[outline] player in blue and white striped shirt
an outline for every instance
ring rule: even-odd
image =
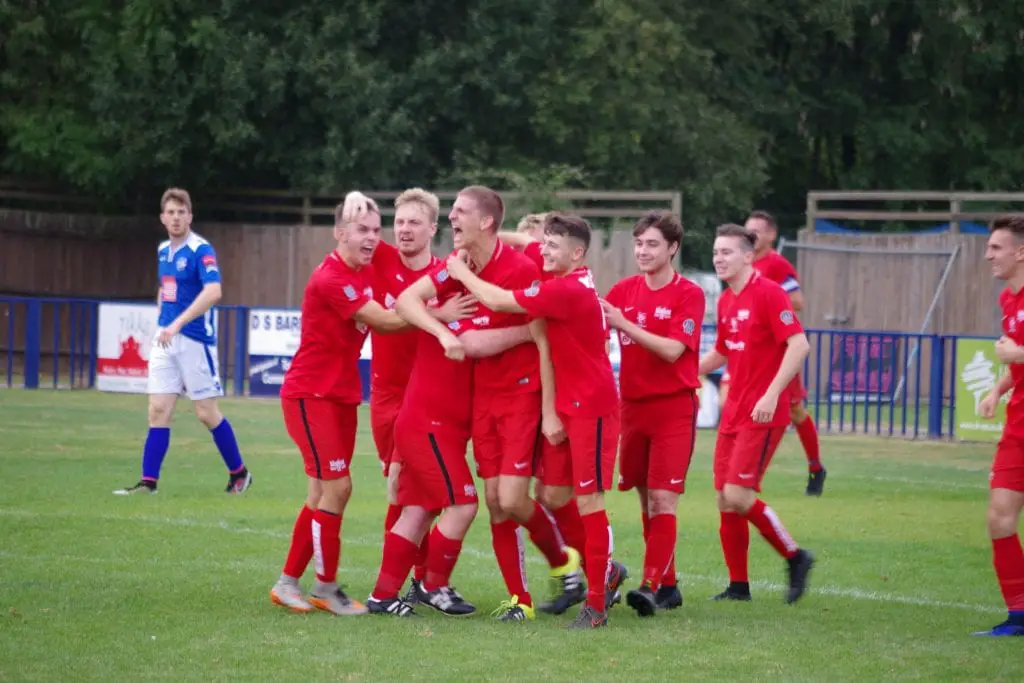
[[[155,493],[162,463],[169,447],[171,419],[178,396],[184,393],[193,401],[196,415],[209,430],[230,474],[226,493],[241,493],[249,487],[253,478],[244,465],[232,427],[220,411],[217,400],[223,393],[217,365],[215,314],[214,306],[222,296],[220,272],[213,246],[191,230],[192,208],[189,193],[172,187],[161,198],[161,218],[170,239],[159,245],[159,329],[148,360],[149,430],[143,451],[141,480],[133,486],[116,490],[114,494]]]

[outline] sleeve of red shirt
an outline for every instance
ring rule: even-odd
[[[332,275],[321,279],[318,283],[318,292],[328,303],[332,309],[344,320],[352,319],[356,312],[371,300],[364,292],[365,286],[362,282],[339,275]]]
[[[540,272],[543,270],[543,257],[541,253],[541,244],[537,241],[531,241],[524,247],[523,252],[536,266]]]
[[[540,277],[540,272],[532,262],[527,260],[520,260],[516,268],[500,281],[495,283],[503,289],[515,291],[529,288],[533,283],[538,281]],[[498,312],[491,312],[491,327],[496,328],[514,327],[528,324],[532,318],[529,314]]]
[[[679,290],[676,303],[673,307],[673,314],[670,321],[669,337],[681,342],[690,350],[699,352],[701,339],[702,325],[706,304],[706,299],[702,288],[692,287]]]
[[[728,350],[725,342],[728,332],[728,326],[722,313],[721,299],[720,297],[716,318],[716,338],[714,347],[717,352],[724,357],[728,357]]]
[[[803,332],[803,329],[793,310],[787,293],[779,287],[765,287],[761,300],[765,318],[771,327],[773,336],[777,342],[781,343],[787,340],[792,336]]]
[[[525,289],[517,290],[513,292],[516,301],[532,318],[543,318],[560,319],[564,318],[568,310],[572,308],[571,299],[572,287],[567,287],[564,278],[558,278],[542,282],[535,282]]]
[[[445,261],[441,261],[431,269],[428,275],[434,285],[437,292],[437,297],[439,301],[443,301],[455,294],[462,288],[461,283],[451,277],[446,265]]]
[[[612,287],[604,298],[609,303],[616,308],[620,308],[624,305],[623,298],[623,281],[620,281]]]
[[[799,278],[793,265],[784,257],[780,255],[777,260],[778,276],[776,280],[787,293],[795,292],[800,290]]]

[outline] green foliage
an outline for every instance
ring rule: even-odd
[[[506,0],[305,2],[286,6],[229,0],[214,3],[125,0],[0,0],[0,172],[123,200],[171,183],[210,190],[247,186],[341,193],[351,187],[390,189],[483,179],[526,196],[514,212],[556,207],[550,192],[565,187],[682,191],[689,250],[704,250],[713,225],[740,218],[755,204],[778,212],[785,230],[798,228],[807,190],[836,188],[1014,190],[1024,177],[1024,125],[1017,79],[1024,61],[1018,27],[1024,22],[1024,5],[983,0],[689,0]]]

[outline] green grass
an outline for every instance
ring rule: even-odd
[[[797,539],[819,556],[810,594],[796,607],[781,604],[782,563],[755,534],[750,555],[755,602],[721,605],[706,600],[726,583],[709,477],[714,433],[701,432],[680,517],[678,564],[686,601],[684,608],[643,621],[622,605],[613,610],[610,628],[594,632],[565,632],[566,616],[517,625],[496,624],[485,615],[504,595],[492,557],[485,510],[471,531],[453,583],[482,613],[457,621],[431,613],[417,620],[289,614],[269,604],[267,591],[278,575],[305,487],[300,458],[287,438],[276,401],[224,400],[256,481],[244,496],[229,497],[220,492],[227,479],[209,436],[181,403],[159,496],[116,498],[110,490],[135,481],[145,422],[145,397],[79,392],[0,390],[0,680],[75,681],[348,680],[602,680],[1019,681],[1024,657],[1017,641],[970,638],[970,631],[999,622],[1003,616],[984,528],[989,447],[850,437],[826,438],[822,447],[830,478],[822,500],[804,498],[805,468],[796,438],[788,436],[766,480],[765,496]],[[385,489],[364,415],[354,466],[355,494],[344,519],[341,581],[360,599],[370,591],[379,561]],[[609,495],[617,557],[639,573],[643,553],[637,504],[632,494]],[[532,549],[528,564],[536,594],[545,594],[544,567]]]

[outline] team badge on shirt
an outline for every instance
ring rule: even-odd
[[[685,334],[689,335],[694,333],[695,329],[695,321],[692,319],[686,319],[683,323],[683,330]]]
[[[342,289],[347,298],[351,301],[355,301],[358,297],[357,293],[353,286],[347,285]]]
[[[187,266],[187,259],[184,257],[180,257],[176,260],[175,264],[178,271],[184,271]]]
[[[792,311],[785,310],[780,313],[780,319],[783,324],[787,325],[791,325],[794,321],[794,317]]]
[[[436,280],[439,284],[444,282],[449,278],[449,274],[446,268],[439,271],[436,276]]]
[[[524,295],[530,297],[535,297],[539,293],[540,287],[540,282],[535,280],[530,287],[524,290]]]

